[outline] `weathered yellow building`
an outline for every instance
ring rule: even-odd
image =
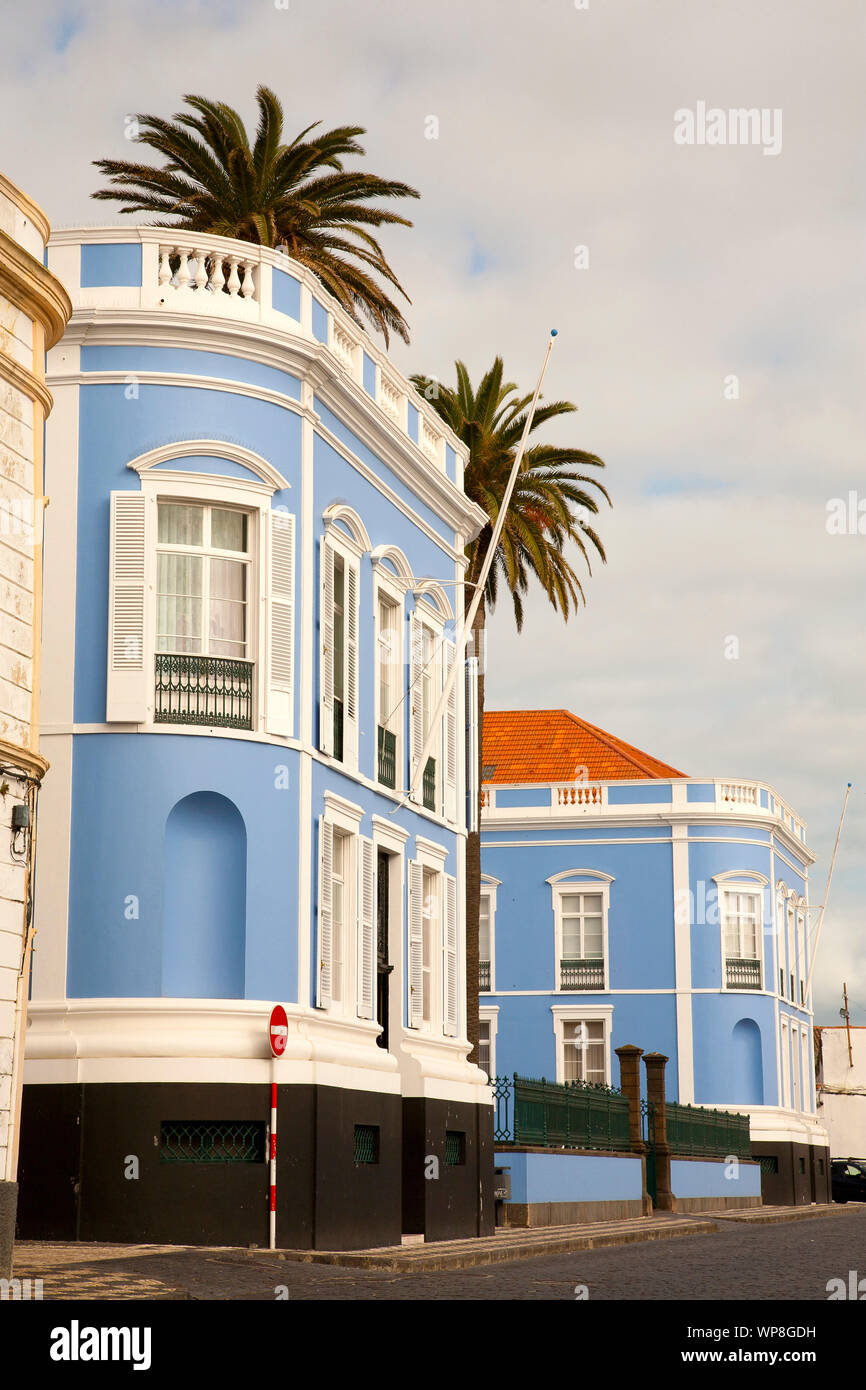
[[[60,282],[44,268],[44,250],[50,231],[43,211],[0,173],[0,1278],[9,1276],[15,1220],[20,1083],[32,933],[33,834],[38,786],[47,766],[38,750],[40,661],[43,494],[43,426],[53,402],[45,384],[45,352],[59,340],[73,308]]]

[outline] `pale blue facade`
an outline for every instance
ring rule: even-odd
[[[464,884],[466,824],[464,680],[459,679],[424,770],[418,759],[454,650],[454,613],[461,611],[465,548],[484,518],[461,488],[467,451],[381,350],[304,269],[280,254],[242,243],[139,228],[58,234],[47,256],[76,305],[69,331],[47,364],[56,407],[46,438],[45,662],[42,698],[43,746],[56,771],[40,807],[40,953],[34,972],[29,1085],[119,1087],[119,1107],[135,1117],[134,1082],[158,1108],[168,1086],[189,1087],[171,1102],[182,1119],[233,1123],[275,1078],[293,1107],[311,1106],[297,1141],[360,1187],[351,1215],[314,1217],[287,1206],[284,1230],[301,1243],[398,1241],[402,1230],[476,1230],[479,1133],[491,1116],[485,1076],[466,1061]],[[427,1199],[420,1171],[400,1178],[410,1128],[434,1126],[418,1143],[444,1157],[445,1121],[464,1135],[466,1200],[442,1190],[439,1209]],[[289,1043],[273,1063],[266,1022],[275,1003],[289,1014]],[[378,1198],[364,1197],[358,1131],[384,1186]],[[89,1229],[121,1231],[96,1204]]]
[[[627,1043],[667,1056],[667,1098],[687,1103],[749,1111],[754,1139],[768,1126],[811,1133],[816,1123],[808,978],[808,868],[812,861],[803,824],[768,786],[679,779],[596,783],[592,797],[555,785],[489,785],[482,820],[482,876],[491,919],[489,965],[482,965],[481,1015],[493,1072],[559,1080],[584,1079],[619,1084],[616,1048]],[[562,913],[578,912],[580,893],[592,894],[592,912],[603,911],[604,946],[569,974],[562,964]],[[569,1042],[569,1026],[585,1021],[591,1031],[585,1054]],[[743,925],[725,929],[724,921],[743,912]],[[760,929],[752,932],[750,914],[760,912]]]

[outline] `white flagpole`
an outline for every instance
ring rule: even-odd
[[[829,868],[827,884],[816,930],[814,944],[810,953],[810,961],[805,990],[805,999],[808,1008],[810,986],[822,927],[839,844],[849,796],[852,785],[849,781],[847,786],[832,856]]]
[[[494,560],[525,450],[557,330],[550,331],[545,355],[507,486],[505,490],[482,569],[477,581],[476,590],[457,639],[454,659],[432,718],[429,731],[412,775],[409,788],[399,805],[404,805],[416,792],[437,737],[439,728],[458,672],[462,665],[463,655],[485,588],[487,579]]]

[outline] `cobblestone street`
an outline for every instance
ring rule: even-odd
[[[16,1249],[16,1275],[42,1278],[44,1299],[197,1300],[391,1300],[576,1300],[575,1285],[586,1285],[589,1300],[827,1300],[827,1282],[855,1270],[866,1276],[866,1221],[862,1209],[786,1224],[757,1226],[731,1222],[716,1233],[522,1260],[460,1270],[425,1273],[349,1269],[285,1260],[260,1252],[164,1247],[124,1247],[22,1243]]]

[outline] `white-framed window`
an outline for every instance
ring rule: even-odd
[[[781,1104],[783,1108],[791,1108],[791,1054],[789,1024],[789,1020],[786,1016],[782,1016],[780,1022],[781,1077]]]
[[[553,897],[555,952],[555,987],[558,993],[601,992],[609,989],[608,922],[611,876],[595,870],[578,869],[563,872],[546,881],[551,885]]]
[[[727,888],[722,891],[722,920],[724,936],[725,968],[725,987],[729,989],[762,989],[761,950],[762,896],[760,891],[743,891]]]
[[[376,781],[392,789],[403,784],[403,726],[405,707],[404,692],[403,631],[403,602],[395,586],[388,583],[381,570],[375,586],[376,644],[376,668],[375,713],[377,733],[377,758]]]
[[[500,881],[487,875],[482,875],[479,910],[479,991],[492,993],[495,989],[495,924],[497,891]]]
[[[728,871],[713,877],[718,894],[721,933],[720,942],[722,988],[728,990],[762,990],[764,986],[763,941],[763,891],[768,882],[766,877],[754,871]]]
[[[806,973],[806,932],[805,928],[806,916],[806,907],[805,900],[801,898],[797,901],[796,916],[796,932],[798,975],[798,997],[796,1001],[801,1007],[806,1008],[807,1004],[805,995]]]
[[[813,1107],[812,1096],[813,1091],[814,1071],[811,1061],[812,1052],[810,1028],[802,1024],[801,1029],[801,1055],[803,1082],[802,1091],[802,1109],[807,1112],[811,1112]]]
[[[332,793],[325,792],[325,813],[319,817],[319,858],[316,948],[316,1006],[339,1016],[374,1020],[376,965],[375,854],[373,840],[359,833],[363,809]]]
[[[774,981],[774,990],[777,990],[780,998],[784,998],[786,994],[785,986],[786,974],[786,953],[785,949],[787,888],[785,884],[779,881],[776,886],[775,942],[776,946],[776,977]]]
[[[459,929],[456,878],[444,872],[446,849],[416,836],[417,858],[409,862],[408,947],[408,1002],[407,1015],[409,1027],[430,1033],[456,1036],[459,1022]]]
[[[800,1044],[800,1030],[796,1023],[792,1023],[791,1036],[793,1087],[793,1109],[799,1112],[802,1108],[802,1054]]]
[[[319,746],[321,751],[355,771],[358,765],[359,695],[359,635],[360,561],[363,543],[358,536],[345,528],[348,522],[341,518],[341,525],[332,517],[326,519],[326,528],[320,544],[320,681]]]
[[[165,500],[157,501],[157,598],[156,649],[163,652],[247,659],[250,643],[251,544],[254,519],[250,512],[225,506]]]
[[[479,1066],[491,1080],[496,1074],[496,1039],[498,1027],[498,1018],[499,1010],[498,1006],[479,1007],[479,1047],[478,1052]]]
[[[272,508],[272,487],[267,483],[160,469],[139,462],[141,489],[111,492],[106,721],[267,732],[290,737],[293,727],[294,605],[294,518],[284,507]]]
[[[610,1045],[613,1010],[611,1006],[552,1006],[556,1049],[556,1082],[582,1081],[590,1083],[610,1085],[611,1069]]]
[[[410,773],[414,775],[433,722],[433,717],[447,676],[455,659],[455,643],[445,636],[446,617],[440,608],[416,594],[416,605],[410,620],[410,658],[409,681],[410,727]],[[456,679],[452,686],[447,706],[426,761],[417,798],[425,808],[454,822],[457,815],[457,742],[458,688]]]
[[[786,911],[787,968],[785,979],[785,989],[786,997],[792,1002],[797,1002],[796,985],[796,979],[795,910],[794,895],[790,894],[787,900]]]

